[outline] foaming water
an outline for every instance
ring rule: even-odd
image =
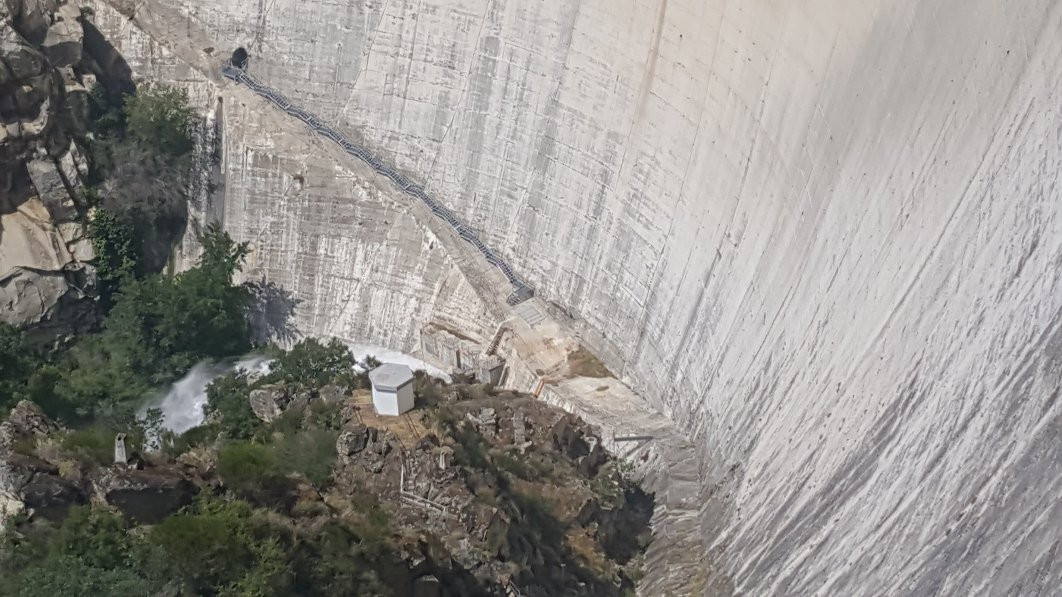
[[[163,427],[176,433],[181,433],[199,425],[204,421],[205,416],[203,408],[207,401],[207,387],[215,379],[235,370],[242,370],[254,376],[268,373],[272,359],[261,355],[248,355],[235,361],[215,362],[202,362],[196,365],[183,377],[172,384],[168,390],[146,403],[140,410],[141,416],[150,408],[159,408],[163,413]]]
[[[169,389],[150,400],[138,412],[142,417],[148,409],[157,408],[162,411],[164,428],[176,433],[182,433],[203,423],[205,416],[203,408],[207,401],[207,388],[212,381],[234,370],[242,370],[255,377],[268,373],[272,359],[261,355],[248,355],[234,361],[202,362],[196,365],[183,377],[171,385]],[[450,381],[450,376],[440,369],[409,355],[380,346],[368,344],[348,344],[349,349],[357,361],[362,362],[367,356],[373,356],[382,362],[404,364],[415,370],[424,370],[432,375]]]
[[[348,343],[347,346],[357,361],[361,362],[368,356],[372,356],[384,363],[393,363],[406,365],[415,370],[423,370],[432,376],[440,378],[448,382],[451,381],[450,374],[413,356],[378,345]]]

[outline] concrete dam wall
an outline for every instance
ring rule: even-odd
[[[613,371],[693,440],[702,456],[704,556],[720,579],[706,586],[746,594],[1050,594],[1062,583],[1062,226],[1062,1],[1030,0],[1013,5],[996,0],[726,1],[720,0],[193,0],[125,2],[98,3],[97,20],[142,77],[183,83],[205,107],[215,104],[218,83],[207,74],[236,46],[248,48],[253,75],[383,157],[449,207],[519,274]],[[351,336],[409,349],[424,321],[441,321],[488,340],[499,320],[458,248],[359,166],[323,160],[332,150],[314,141],[292,144],[300,126],[226,91],[222,121],[224,190],[215,204],[202,206],[240,238],[257,241],[252,271],[294,292],[300,332]],[[135,25],[106,10],[116,4]]]

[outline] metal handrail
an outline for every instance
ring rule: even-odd
[[[223,76],[235,82],[243,84],[260,96],[268,100],[291,116],[298,118],[318,134],[327,138],[343,148],[345,152],[363,161],[375,171],[391,180],[404,193],[418,199],[428,207],[434,215],[449,224],[461,238],[475,247],[489,263],[500,270],[514,289],[507,299],[508,305],[516,305],[534,296],[534,290],[520,279],[508,264],[481,241],[476,233],[459,221],[450,210],[429,195],[419,186],[361,146],[349,140],[345,135],[320,121],[316,116],[294,105],[280,93],[258,81],[245,71],[226,61],[221,70]]]

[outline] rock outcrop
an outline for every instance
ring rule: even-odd
[[[92,482],[95,494],[105,502],[117,508],[124,514],[140,524],[155,524],[191,502],[196,492],[196,487],[178,467],[158,467],[139,470],[122,466],[116,466],[99,470]]]
[[[26,447],[58,431],[59,427],[44,415],[37,406],[27,401],[21,401],[9,414],[6,420],[0,423],[0,524],[5,517],[26,510],[49,519],[57,520],[63,518],[71,505],[87,503],[87,495],[79,484],[61,476],[56,465],[24,452]]]
[[[149,462],[137,455],[130,459],[130,464],[101,467],[88,460],[76,460],[72,466],[70,453],[42,450],[39,446],[62,439],[67,431],[51,420],[32,402],[22,401],[14,407],[0,426],[0,524],[6,516],[25,511],[54,521],[63,518],[71,506],[88,503],[90,498],[113,506],[138,523],[154,524],[191,502],[199,486],[213,481],[213,455],[205,451],[191,451],[182,455],[182,459],[173,464]]]
[[[79,7],[61,0],[14,0],[0,6],[0,202],[0,321],[31,328],[58,331],[89,325],[87,304],[95,292],[95,269],[90,265],[95,253],[85,229],[88,208],[82,190],[82,178],[87,174],[87,163],[75,140],[85,136],[88,116],[87,71],[83,64],[83,31]]]
[[[305,407],[313,397],[309,392],[299,391],[281,384],[269,384],[253,390],[250,394],[250,404],[253,412],[261,421],[270,422],[289,409]]]
[[[396,440],[389,432],[381,432],[375,428],[354,423],[347,426],[337,439],[336,447],[338,464],[337,469],[341,471],[346,468],[360,463],[364,470],[377,474],[383,471],[389,456],[395,448]]]

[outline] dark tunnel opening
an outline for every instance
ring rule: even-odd
[[[239,46],[233,53],[231,59],[232,66],[242,69],[246,69],[248,63],[249,57],[248,53],[245,48]]]

